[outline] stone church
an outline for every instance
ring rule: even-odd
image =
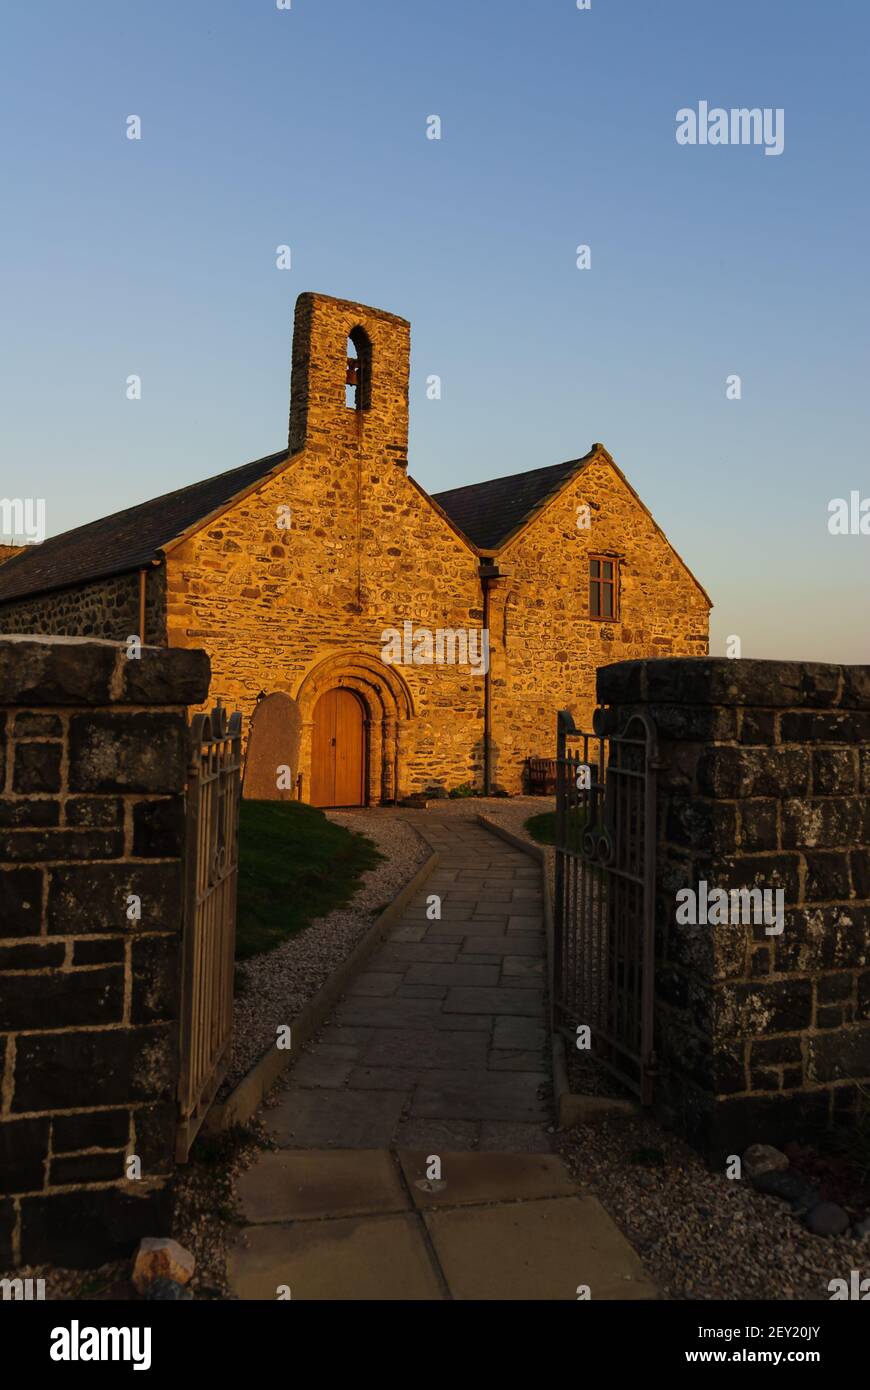
[[[388,312],[308,292],[295,305],[289,448],[15,552],[0,559],[0,632],[86,635],[122,641],[140,633],[149,644],[205,648],[212,661],[211,699],[251,717],[275,691],[296,702],[301,729],[294,793],[320,806],[389,802],[431,789],[521,792],[529,756],[553,756],[556,710],[569,707],[580,725],[592,719],[596,667],[628,657],[707,654],[710,600],[601,443],[581,457],[430,495],[407,473],[410,324]]]

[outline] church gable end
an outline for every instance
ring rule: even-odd
[[[590,727],[595,703],[595,679],[598,666],[643,656],[706,655],[710,601],[605,450],[597,445],[581,468],[500,549],[493,563],[499,577],[492,582],[490,599],[493,640],[494,723],[507,748],[547,753],[555,708],[570,708],[581,726]]]

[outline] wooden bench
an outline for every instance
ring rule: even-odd
[[[526,759],[528,792],[532,795],[555,795],[557,771],[555,758],[530,757]]]

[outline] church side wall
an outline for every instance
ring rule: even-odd
[[[139,635],[139,574],[135,571],[44,594],[10,601],[0,605],[0,634],[37,633],[54,636],[90,637],[124,642],[130,635]],[[165,583],[162,569],[154,567],[147,574],[145,643],[156,645],[165,643]]]

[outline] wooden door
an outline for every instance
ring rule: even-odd
[[[364,805],[365,737],[364,713],[361,701],[351,690],[339,688],[324,693],[315,706],[313,721],[311,788],[310,803],[319,807]]]

